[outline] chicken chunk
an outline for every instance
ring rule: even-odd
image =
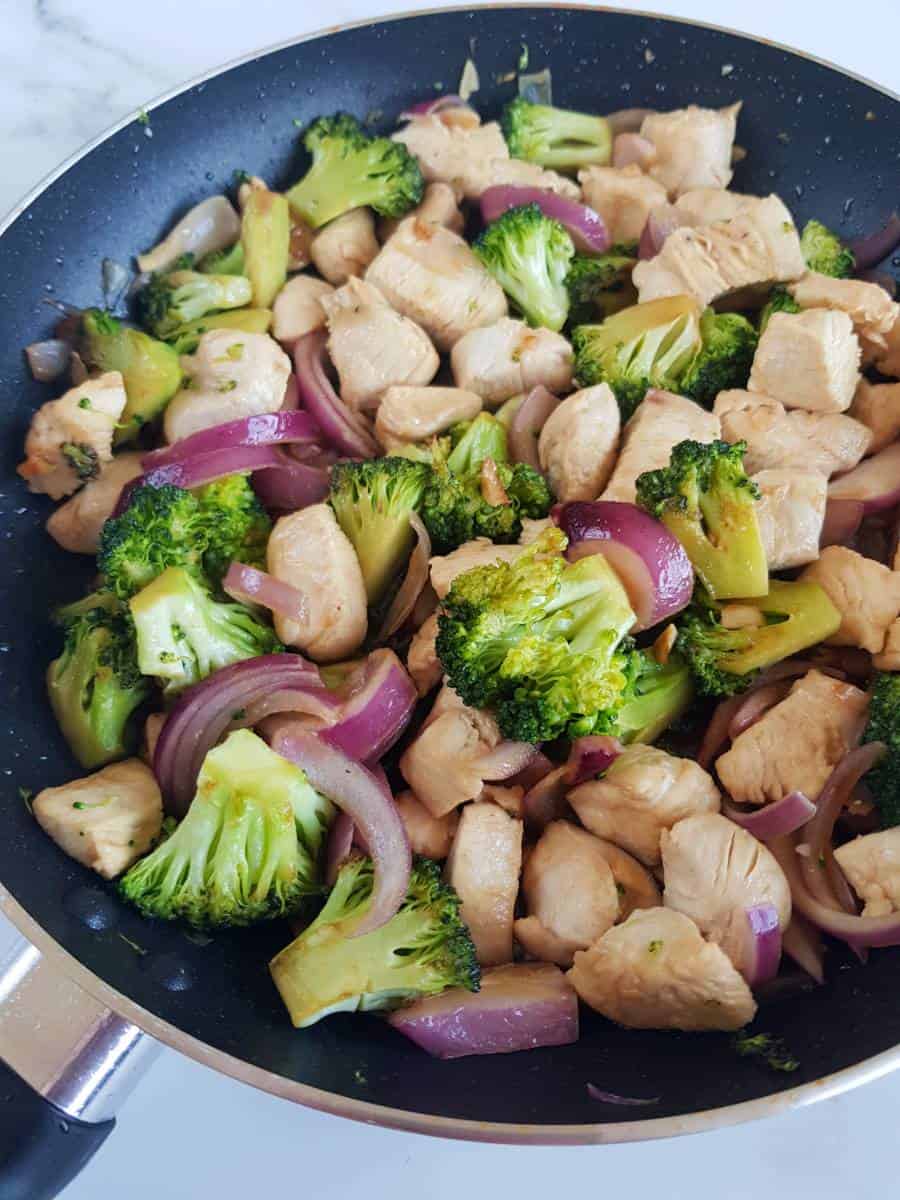
[[[867,698],[864,692],[852,685],[813,670],[795,683],[785,699],[773,707],[758,721],[735,738],[729,750],[716,761],[716,770],[724,788],[737,803],[762,805],[779,800],[796,789],[816,799],[832,770],[848,751],[858,743],[867,718]]]
[[[425,331],[390,306],[380,291],[370,283],[354,278],[332,294],[322,298],[329,330],[328,350],[340,380],[341,397],[353,410],[375,409],[386,389],[395,384],[423,385],[430,383],[440,364],[439,357]]]
[[[108,879],[115,878],[146,853],[160,834],[163,814],[161,794],[153,772],[137,758],[111,764],[91,775],[59,786],[44,789],[33,800],[32,807],[35,818],[47,834],[71,857]]]
[[[479,414],[482,408],[481,398],[474,392],[448,387],[419,387],[404,385],[396,385],[387,389],[381,399],[376,416],[375,431],[379,441],[386,451],[406,444],[426,441],[438,434],[445,432],[458,422],[470,420]]]
[[[873,656],[872,663],[876,670],[883,671],[900,671],[900,619],[893,622],[888,628],[883,648],[879,653]]]
[[[498,806],[484,801],[466,806],[462,812],[446,866],[446,877],[461,899],[461,917],[468,927],[475,945],[479,963],[483,966],[493,966],[512,961],[514,909],[519,887],[519,875],[521,871],[523,824]]]
[[[142,474],[141,453],[127,452],[118,455],[103,466],[99,476],[85,485],[82,489],[55,510],[46,523],[46,530],[62,548],[72,553],[97,555],[100,532],[116,505],[123,487],[129,482]]]
[[[610,929],[592,948],[577,953],[567,977],[584,1003],[620,1025],[632,1028],[699,1030],[738,1030],[754,1018],[757,1007],[748,985],[719,946],[705,941],[694,922],[682,914],[664,907],[634,911],[627,921]]]
[[[638,240],[653,208],[667,203],[667,193],[664,186],[644,173],[635,162],[625,167],[591,166],[578,172],[585,203],[600,214],[613,243]]]
[[[448,856],[458,822],[458,813],[454,810],[439,818],[434,816],[417,798],[413,792],[407,790],[394,795],[394,804],[404,824],[412,853],[440,861]]]
[[[827,479],[822,473],[780,469],[761,471],[751,477],[761,493],[757,506],[758,521],[770,571],[778,571],[807,564],[817,560],[827,500]]]
[[[696,228],[711,224],[730,220],[739,215],[756,213],[764,202],[765,198],[753,195],[737,193],[714,185],[692,189],[681,194],[672,206],[680,224]]]
[[[442,182],[431,182],[425,189],[421,203],[409,213],[399,218],[380,218],[377,228],[380,242],[386,242],[396,231],[402,220],[411,216],[427,222],[442,225],[461,235],[464,231],[465,222],[453,188],[449,184]]]
[[[442,666],[436,652],[436,640],[438,629],[438,612],[431,614],[413,636],[407,655],[407,671],[414,682],[419,696],[424,697],[439,683],[442,675]]]
[[[538,451],[541,468],[546,475],[552,491],[560,502],[579,500],[594,500],[609,480],[618,454],[620,426],[619,406],[610,387],[604,383],[577,392],[563,400],[549,416],[539,436]]]
[[[168,405],[163,419],[166,440],[171,443],[208,428],[237,419],[277,411],[281,408],[292,367],[291,361],[273,338],[266,334],[250,333],[224,328],[203,333],[195,353],[181,358],[186,380]]]
[[[881,374],[894,378],[900,378],[900,318],[897,318],[885,336],[886,346],[884,350],[876,352],[874,356],[874,365]]]
[[[883,648],[888,628],[900,615],[900,574],[883,565],[844,546],[835,545],[824,548],[819,559],[804,571],[802,579],[815,581],[824,589],[841,615],[841,628],[828,640],[830,644],[856,646],[877,655]]]
[[[625,921],[635,909],[652,908],[662,904],[659,889],[651,873],[638,860],[611,841],[595,837],[594,842],[609,864],[615,882],[619,900],[619,921]]]
[[[439,599],[443,599],[447,594],[456,576],[477,567],[500,562],[513,562],[522,551],[522,546],[493,544],[488,538],[477,538],[460,546],[449,554],[444,556],[434,556],[430,561],[430,578],[432,586]]]
[[[748,387],[749,391],[775,397],[787,407],[825,413],[843,412],[850,407],[859,381],[860,350],[850,317],[844,312],[822,309],[810,309],[796,314],[782,312],[773,314],[762,333],[754,356]]]
[[[649,169],[650,175],[667,189],[672,198],[692,189],[706,187],[727,188],[732,176],[731,158],[738,116],[743,105],[739,102],[718,110],[699,107],[695,105],[665,113],[650,113],[643,119],[640,134],[655,146],[656,159]]]
[[[835,849],[835,858],[857,895],[865,904],[863,915],[867,917],[885,916],[900,910],[900,826],[858,837]]]
[[[723,816],[711,813],[687,818],[661,834],[662,863],[665,882],[664,904],[691,918],[703,934],[721,947],[742,975],[749,969],[746,909],[762,905],[774,906],[782,932],[786,928],[791,916],[791,895],[788,881],[771,851],[751,834]]]
[[[856,279],[840,279],[810,271],[787,288],[801,309],[826,309],[844,312],[851,320],[854,332],[860,340],[864,353],[864,361],[869,361],[887,348],[887,336],[900,313],[900,307],[879,284]]]
[[[294,620],[275,614],[274,621],[276,632],[283,643],[301,650],[317,662],[331,662],[347,657],[359,648],[367,632],[367,600],[361,569],[353,546],[341,529],[329,505],[322,502],[278,518],[270,536],[267,548],[267,569],[271,574],[298,589],[306,599],[306,619]]]
[[[494,323],[507,314],[506,294],[461,236],[441,225],[410,218],[401,223],[366,271],[366,280],[377,287],[397,311],[417,322],[430,336],[439,350],[449,351],[465,333]]]
[[[614,761],[601,779],[583,783],[569,793],[568,800],[586,829],[600,837],[619,845],[647,865],[656,865],[660,860],[660,838],[663,831],[688,816],[720,810],[720,795],[710,775],[693,760],[678,758],[652,746],[636,744],[627,747]]]
[[[310,251],[312,262],[321,275],[331,284],[337,286],[343,285],[349,278],[362,276],[366,269],[379,253],[379,244],[375,234],[374,216],[369,208],[356,208],[345,213],[331,221],[315,234]]]
[[[459,197],[476,198],[484,188],[485,164],[510,157],[499,123],[491,122],[466,127],[447,121],[445,113],[415,116],[401,129],[393,135],[394,140],[402,142],[417,159],[426,183],[438,181],[449,184]]]
[[[112,436],[127,401],[122,375],[115,370],[73,386],[57,399],[43,404],[34,415],[25,442],[25,460],[17,469],[20,476],[25,479],[31,492],[48,494],[52,499],[60,499],[73,493],[83,484],[97,478],[104,464],[112,460]]]
[[[644,472],[668,466],[672,449],[681,441],[690,440],[706,443],[716,440],[721,434],[719,418],[687,398],[664,391],[650,389],[623,430],[621,448],[617,462],[601,499],[634,503],[636,492],[635,486],[638,476]]]
[[[900,436],[900,383],[872,383],[861,377],[848,414],[870,430],[871,438],[867,453],[871,455],[879,452]]]
[[[283,344],[291,344],[307,334],[325,327],[326,321],[325,311],[321,303],[321,298],[332,293],[334,289],[330,284],[311,275],[299,274],[288,280],[275,299],[273,306],[273,336]]]
[[[541,384],[556,394],[569,391],[572,381],[572,349],[563,336],[545,328],[530,328],[524,321],[504,318],[490,326],[473,330],[455,344],[451,353],[451,365],[456,386],[478,393],[487,408],[495,409],[511,397],[526,393]]]

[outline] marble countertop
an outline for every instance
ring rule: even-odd
[[[132,1200],[197,1200],[214,1195],[226,1200],[283,1188],[289,1178],[300,1193],[318,1200],[342,1200],[357,1190],[374,1200],[456,1200],[462,1188],[477,1200],[496,1193],[536,1200],[561,1183],[577,1191],[692,1200],[755,1200],[762,1195],[831,1198],[888,1196],[896,1187],[896,1115],[900,1108],[900,1074],[858,1091],[763,1123],[662,1143],[560,1150],[496,1147],[438,1141],[352,1124],[292,1106],[213,1073],[167,1051],[123,1110],[115,1136],[66,1194],[66,1200],[110,1200],[124,1193]],[[0,213],[4,212],[60,161],[116,120],[181,82],[247,52],[332,24],[374,16],[391,0],[334,0],[324,9],[305,1],[259,0],[250,6],[231,0],[159,0],[147,5],[96,0],[0,0],[0,139],[4,160],[0,180]],[[804,49],[900,91],[896,0],[856,0],[852,7],[764,0],[740,7],[701,0],[648,0],[614,7],[641,8],[729,25]],[[0,917],[0,958],[12,933]],[[396,7],[427,7],[412,0],[395,0]]]

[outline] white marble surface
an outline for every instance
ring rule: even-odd
[[[292,1193],[327,1200],[363,1193],[371,1200],[453,1200],[511,1194],[523,1200],[537,1200],[558,1184],[577,1192],[700,1200],[756,1200],[760,1195],[831,1198],[889,1196],[896,1193],[896,1115],[900,1108],[900,1076],[770,1122],[665,1143],[565,1150],[488,1147],[436,1141],[341,1122],[262,1095],[167,1052],[125,1109],[113,1139],[66,1195],[67,1200],[109,1200],[124,1194],[131,1200],[198,1200]],[[0,214],[73,150],[117,119],[185,79],[252,50],[331,24],[375,15],[388,0],[332,0],[328,6],[282,0],[155,0],[151,4],[105,0],[0,0]],[[857,0],[851,5],[759,0],[745,7],[699,0],[644,0],[654,10],[731,26],[795,45],[900,91],[897,0]],[[0,918],[0,958],[12,933]],[[412,0],[396,0],[396,7],[423,7]]]

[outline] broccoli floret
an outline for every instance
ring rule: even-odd
[[[645,650],[634,653],[634,679],[627,698],[617,713],[615,735],[625,743],[651,743],[685,712],[694,697],[694,686],[689,666],[679,654],[671,653],[665,665],[661,665],[653,655]]]
[[[615,252],[615,248],[605,254],[595,257],[576,254],[571,261],[565,282],[570,302],[568,318],[571,325],[576,326],[604,319],[636,303],[637,293],[631,282],[631,273],[637,261],[636,257]]]
[[[717,313],[709,307],[702,314],[700,320],[701,347],[680,381],[678,391],[711,410],[719,391],[737,388],[746,388],[758,339],[756,330],[747,318],[737,313]]]
[[[771,580],[767,596],[741,601],[741,608],[757,609],[762,624],[748,624],[736,629],[727,628],[721,621],[721,608],[699,593],[678,620],[678,648],[688,661],[700,692],[707,695],[728,696],[745,691],[759,670],[817,644],[834,634],[840,626],[840,615],[824,590],[816,583],[804,581],[790,582]]]
[[[231,329],[248,333],[267,333],[272,323],[272,310],[264,308],[243,308],[230,311],[212,314],[180,326],[167,335],[166,341],[176,354],[192,354],[197,347],[203,334],[208,331],[218,329]]]
[[[196,270],[204,274],[223,275],[239,275],[244,274],[245,262],[244,248],[241,242],[237,241],[229,248],[207,254],[196,264]]]
[[[167,694],[173,694],[205,678],[218,669],[252,657],[278,652],[282,648],[270,628],[261,624],[246,606],[237,603],[216,601],[201,579],[185,567],[169,567],[128,601],[135,628],[139,668],[144,675],[157,677]]]
[[[801,312],[800,307],[784,285],[778,284],[770,292],[767,302],[759,314],[758,329],[760,335],[764,332],[766,325],[773,314],[777,312],[796,313]]]
[[[335,812],[331,803],[312,788],[302,770],[270,749],[263,740],[249,730],[238,730],[206,755],[198,778],[196,795],[184,819],[164,842],[130,869],[120,882],[121,893],[146,915],[168,920],[181,918],[198,927],[246,925],[295,912],[306,897],[321,892],[321,858],[326,832]]]
[[[884,827],[900,826],[900,674],[883,672],[877,672],[870,690],[870,699],[868,721],[863,738],[864,742],[881,741],[887,746],[887,753],[881,761],[865,778],[876,804]]]
[[[614,729],[617,709],[628,694],[632,656],[622,642],[636,620],[621,582],[603,555],[593,555],[569,565],[561,555],[567,541],[559,529],[549,529],[512,562],[476,568],[457,577],[442,605],[436,649],[451,686],[472,707],[495,709],[503,736],[532,743]]]
[[[768,565],[756,511],[759,489],[747,475],[742,464],[746,443],[684,441],[675,446],[671,453],[669,466],[641,474],[636,481],[636,502],[664,524],[682,544],[702,584],[713,599],[764,596],[768,590]]]
[[[521,97],[516,97],[505,106],[502,116],[502,130],[512,157],[534,162],[546,167],[564,171],[573,170],[593,164],[606,165],[611,159],[612,139],[610,126],[606,118],[529,102]]]
[[[479,991],[480,972],[472,939],[460,915],[460,901],[453,888],[442,882],[439,864],[423,858],[415,859],[406,899],[394,917],[380,928],[356,938],[351,933],[367,908],[373,888],[374,875],[371,859],[361,858],[344,865],[323,909],[309,927],[270,962],[270,971],[295,1027],[306,1027],[335,1012],[383,1011],[454,986]]]
[[[69,606],[58,615],[64,621],[65,637],[63,653],[49,667],[47,677],[48,692],[52,708],[68,744],[82,766],[92,768],[125,756],[133,750],[137,739],[134,715],[150,694],[150,683],[140,675],[136,657],[133,630],[127,616],[110,593],[97,593],[78,605]]]
[[[581,325],[573,331],[572,342],[575,355],[575,375],[581,387],[607,382],[615,394],[623,422],[629,419],[650,387],[678,392],[681,378],[701,348],[699,312],[696,302],[688,296],[675,296],[639,304],[623,310],[597,325]]]
[[[340,113],[319,118],[310,125],[303,137],[304,146],[313,158],[307,174],[286,193],[290,206],[307,225],[316,229],[354,207],[369,206],[382,216],[393,218],[401,216],[420,202],[424,189],[424,181],[416,158],[400,143],[385,137],[373,138],[366,134],[357,120],[348,114]]]
[[[206,523],[201,516],[199,503],[192,493],[170,485],[160,488],[143,485],[135,489],[125,512],[105,523],[101,532],[98,556],[98,567],[112,591],[123,600],[127,600],[170,566],[188,566],[200,569],[206,546]]]
[[[558,331],[566,323],[570,298],[564,284],[575,249],[571,237],[561,224],[543,213],[536,203],[510,208],[484,229],[473,244],[473,250],[530,324]]]
[[[389,457],[371,461],[338,463],[332,471],[329,501],[339,524],[355,548],[362,572],[369,605],[376,606],[403,570],[412,548],[415,536],[410,524],[410,516],[420,505],[429,474],[428,466],[403,457]]]
[[[219,479],[201,487],[194,493],[199,507],[200,527],[204,544],[202,564],[206,576],[216,585],[220,584],[231,563],[236,560],[261,569],[265,569],[267,544],[273,523],[253,490],[248,476],[240,474],[233,474]]]
[[[136,304],[140,321],[149,332],[164,340],[175,335],[180,327],[216,311],[239,308],[251,304],[252,288],[249,280],[241,275],[212,275],[189,270],[177,270],[164,274],[154,274],[137,296]]]
[[[801,252],[809,270],[837,278],[849,278],[855,269],[855,258],[851,249],[845,245],[837,235],[818,220],[809,220],[804,227],[800,239]]]

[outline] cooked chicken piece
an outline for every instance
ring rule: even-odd
[[[881,374],[889,377],[900,378],[900,318],[897,318],[885,336],[886,349],[879,351],[874,355],[874,365]]]
[[[346,658],[359,648],[367,632],[367,601],[361,570],[352,544],[340,528],[329,505],[320,503],[278,518],[270,536],[267,548],[267,569],[271,574],[298,589],[306,599],[306,619],[294,620],[275,614],[274,621],[276,631],[283,644],[299,649],[317,662],[330,662]]]
[[[824,548],[820,558],[806,569],[801,578],[817,582],[826,592],[841,615],[841,628],[828,640],[829,644],[856,646],[875,654],[882,650],[888,628],[900,615],[900,574],[883,565],[844,546],[836,545]]]
[[[641,302],[673,295],[688,294],[694,296],[703,307],[725,297],[730,297],[733,304],[750,303],[774,283],[798,279],[805,271],[797,232],[789,212],[777,195],[772,195],[730,219],[696,228],[681,226],[668,235],[658,255],[637,264],[632,275]]]
[[[868,362],[887,347],[886,337],[900,314],[900,307],[879,284],[856,279],[840,279],[810,271],[787,288],[801,309],[824,309],[840,311],[848,315],[863,349],[863,362]]]
[[[812,413],[801,410],[786,410],[781,402],[771,397],[738,389],[718,393],[713,411],[721,419],[721,436],[731,444],[742,440],[748,444],[743,463],[748,473],[755,474],[765,470],[818,471],[826,477],[849,470],[861,461],[870,443],[871,433],[863,424],[847,415]]]
[[[827,480],[822,473],[780,469],[761,471],[751,477],[762,493],[757,504],[757,517],[770,571],[777,571],[813,562],[819,557],[819,546],[827,499]]]
[[[863,377],[859,382],[848,414],[867,427],[872,434],[867,453],[872,455],[885,448],[900,435],[900,383],[873,384]]]
[[[414,682],[419,696],[424,698],[439,682],[442,675],[442,666],[437,656],[435,643],[438,629],[438,612],[431,614],[413,636],[407,655],[407,671]]]
[[[519,818],[523,818],[523,805],[525,790],[521,785],[506,786],[501,784],[485,782],[479,800],[488,801],[497,805],[513,816]]]
[[[442,225],[409,218],[401,223],[366,271],[366,280],[377,287],[397,311],[417,322],[430,336],[439,350],[449,351],[460,338],[470,330],[491,325],[507,314],[506,297],[501,287],[483,265],[462,237]]]
[[[706,942],[692,919],[665,907],[637,910],[623,923],[612,928],[590,949],[576,953],[568,978],[585,1004],[621,1025],[633,1028],[696,1030],[738,1030],[754,1018],[757,1006],[747,984],[718,945]]]
[[[475,198],[484,190],[485,166],[495,160],[509,159],[509,152],[499,124],[495,122],[469,127],[463,127],[447,122],[445,113],[413,117],[406,126],[393,135],[394,140],[402,142],[418,160],[424,178],[428,183],[437,181],[449,184],[460,197]]]
[[[536,187],[578,202],[581,196],[580,189],[571,179],[537,164],[514,158],[500,157],[484,161],[480,170],[477,164],[473,164],[469,171],[468,186],[472,189],[471,198],[475,199],[491,186],[513,186]]]
[[[599,213],[613,242],[625,242],[639,239],[652,209],[667,202],[666,188],[644,173],[635,162],[625,167],[590,166],[578,172],[578,177],[581,184],[585,203]]]
[[[419,387],[404,385],[395,385],[385,390],[378,408],[375,425],[376,436],[386,451],[410,443],[423,442],[451,428],[454,424],[474,418],[482,409],[482,399],[473,392],[451,387]]]
[[[716,761],[716,771],[726,791],[739,803],[762,805],[779,800],[792,791],[799,790],[815,801],[833,769],[846,753],[858,743],[867,718],[867,698],[864,692],[852,685],[813,670],[793,684],[788,696],[732,742],[731,748]]]
[[[637,477],[644,472],[668,466],[672,449],[681,441],[692,440],[704,443],[712,442],[721,436],[719,419],[688,398],[651,388],[624,428],[620,453],[611,477],[600,499],[634,503]]]
[[[325,311],[320,301],[323,296],[331,294],[335,289],[330,284],[311,275],[299,274],[288,280],[275,299],[273,306],[273,323],[272,334],[282,344],[291,343],[311,332],[324,328],[326,323]]]
[[[731,158],[741,101],[719,110],[702,108],[695,105],[665,113],[650,113],[643,119],[640,135],[653,143],[657,154],[656,160],[649,168],[650,175],[664,186],[673,198],[692,189],[707,187],[727,188],[732,176]]]
[[[555,964],[561,967],[568,967],[572,965],[574,951],[567,942],[557,936],[544,926],[535,915],[515,919],[513,930],[515,939],[529,959]]]
[[[310,251],[312,262],[321,275],[331,284],[338,286],[343,285],[349,278],[362,276],[369,265],[378,255],[380,247],[375,235],[374,216],[369,208],[357,208],[343,214],[327,224],[314,235]]]
[[[494,409],[512,397],[530,391],[540,384],[557,394],[570,390],[572,380],[572,349],[563,336],[545,328],[531,328],[522,321],[504,317],[491,326],[473,330],[458,341],[451,352],[451,365],[456,386],[478,393],[487,408]]]
[[[72,497],[56,509],[46,522],[46,530],[62,548],[72,553],[96,555],[101,529],[117,504],[122,488],[129,482],[142,474],[140,452],[127,452],[118,455],[104,465],[98,477],[88,483]]]
[[[250,333],[224,328],[203,333],[195,353],[181,358],[186,379],[165,410],[164,427],[166,439],[171,443],[208,428],[237,419],[277,411],[281,408],[293,364],[277,343],[268,334]]]
[[[851,320],[846,313],[818,308],[795,314],[782,312],[773,314],[762,333],[754,356],[748,387],[749,391],[777,398],[788,408],[799,408],[816,412],[843,412],[850,407],[859,379],[860,350]]]
[[[98,477],[104,464],[111,460],[113,432],[125,406],[126,396],[122,376],[118,371],[110,371],[94,379],[88,379],[67,391],[60,398],[45,403],[35,413],[25,440],[25,461],[16,469],[28,483],[29,492],[48,494],[54,500],[73,494],[82,484]]]
[[[650,871],[631,855],[612,842],[595,837],[594,842],[609,864],[614,878],[619,899],[619,921],[625,921],[635,909],[654,908],[662,903],[659,889]]]
[[[686,817],[701,813],[718,812],[720,807],[719,793],[710,775],[692,760],[675,757],[653,746],[638,744],[627,747],[610,766],[602,778],[581,784],[569,793],[568,800],[584,826],[591,832],[624,848],[650,867],[660,862],[660,833]]]
[[[353,277],[334,293],[321,298],[329,329],[328,351],[340,379],[341,398],[353,409],[375,409],[387,387],[398,384],[423,385],[430,383],[440,364],[439,357],[425,331],[412,321],[394,310],[375,286]]]
[[[163,814],[161,794],[153,772],[137,758],[109,765],[89,776],[59,786],[44,789],[33,799],[32,810],[39,824],[66,854],[108,879],[116,877],[146,853],[160,834]]]
[[[412,852],[440,862],[448,856],[458,821],[458,813],[454,810],[439,818],[435,817],[417,798],[412,791],[407,790],[394,795],[394,804],[404,824]]]
[[[513,921],[522,860],[522,823],[494,804],[476,801],[462,811],[446,867],[446,877],[461,899],[461,917],[468,927],[475,945],[479,963],[483,966],[492,966],[512,961]]]
[[[537,519],[522,517],[522,531],[518,539],[518,546],[526,546],[531,544],[535,541],[547,530],[555,526],[551,517]]]
[[[500,562],[513,562],[522,551],[522,546],[493,544],[488,538],[477,538],[462,545],[447,555],[433,557],[430,561],[430,581],[440,600],[446,596],[456,576],[477,567]]]
[[[148,715],[145,721],[141,749],[141,758],[152,767],[157,743],[167,718],[165,713],[155,712]]]
[[[448,184],[443,182],[434,182],[427,185],[421,203],[409,213],[400,218],[380,218],[377,227],[379,240],[384,244],[396,231],[402,220],[411,216],[427,222],[443,225],[460,235],[464,232],[465,221],[459,207],[454,189]]]
[[[607,483],[614,467],[618,450],[620,427],[619,407],[610,386],[604,383],[578,391],[564,399],[549,416],[539,435],[538,452],[541,467],[558,501],[593,500]]]
[[[885,916],[900,910],[900,826],[858,837],[835,849],[835,858],[856,893],[865,904],[863,915],[867,917]]]
[[[696,228],[711,224],[730,220],[739,215],[746,214],[755,214],[766,198],[753,195],[737,193],[720,187],[709,186],[693,189],[681,194],[674,203],[673,207],[681,224]]]
[[[791,916],[791,892],[783,871],[769,849],[748,832],[720,814],[708,813],[682,820],[661,836],[662,863],[665,882],[664,905],[690,917],[704,935],[721,947],[742,974],[747,972],[748,935],[746,909],[761,905],[772,905],[777,912],[780,929],[786,928]]]
[[[879,653],[873,656],[872,663],[876,670],[883,671],[900,671],[900,618],[891,624],[887,631],[883,648]]]

